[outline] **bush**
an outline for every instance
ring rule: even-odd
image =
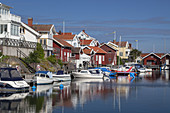
[[[57,62],[60,66],[61,68],[63,65],[62,60],[58,59]]]
[[[57,62],[56,57],[55,55],[50,55],[52,56],[47,57],[47,60],[51,62],[53,64],[55,64]]]

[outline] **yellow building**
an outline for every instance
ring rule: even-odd
[[[126,60],[127,60],[131,50],[131,44],[129,43],[127,42],[129,41],[117,42],[114,40],[112,43],[111,41],[107,43],[109,46],[114,47],[112,48],[119,50],[117,52],[117,56],[120,56],[121,59]]]

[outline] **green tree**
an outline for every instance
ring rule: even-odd
[[[50,55],[52,56],[47,57],[47,60],[51,62],[53,64],[54,64],[58,61],[57,60],[55,55]]]
[[[138,49],[134,49],[130,52],[129,59],[128,57],[129,61],[133,62],[131,61],[135,61],[135,60],[139,55],[140,57],[141,51],[137,50]]]
[[[63,65],[62,60],[58,59],[57,62],[62,68]]]
[[[44,59],[45,53],[44,55],[44,51],[41,45],[42,44],[37,43],[37,46],[35,50],[33,51],[35,52],[31,52],[27,58],[25,58],[25,61],[28,63],[40,63],[40,59]]]
[[[124,64],[123,63],[121,57],[117,56],[117,65],[119,65],[119,57],[120,59],[120,65]]]
[[[37,56],[39,59],[44,59],[45,53],[44,55],[44,50],[39,42],[38,44],[37,42],[37,46],[35,51],[34,52]]]

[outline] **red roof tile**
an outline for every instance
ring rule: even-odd
[[[107,52],[102,49],[98,47],[88,46],[89,47],[95,51],[97,53],[102,53],[106,54]]]
[[[72,45],[61,39],[57,38],[54,37],[54,39],[55,41],[61,43],[59,44],[63,44],[60,46],[70,47],[74,47]]]
[[[123,41],[121,42],[120,43],[121,48],[122,47],[126,47],[127,41]],[[112,42],[115,44],[119,46],[119,42]]]
[[[34,25],[36,24],[32,25],[32,28],[37,31],[50,31],[50,30],[53,25],[52,24],[48,25]]]
[[[86,33],[85,32],[85,30],[83,30],[81,31],[85,33],[84,34],[88,35],[87,36],[87,37],[90,36]]]
[[[65,40],[74,40],[72,39],[76,36],[74,35],[55,35],[52,37]]]
[[[80,40],[80,45],[90,45],[90,43],[94,40]]]
[[[86,54],[91,54],[92,49],[83,49],[83,52]]]

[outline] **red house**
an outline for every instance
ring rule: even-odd
[[[165,54],[163,53],[155,53],[151,52],[153,53],[142,53],[141,56],[143,61],[143,65],[161,65],[161,57]]]
[[[169,63],[170,59],[170,54],[166,53],[168,54],[164,54],[161,58],[162,65],[167,64],[165,65],[169,65],[170,61]]]
[[[98,65],[96,66],[101,65],[106,65],[105,59],[106,55],[107,52],[102,49],[98,47],[88,46],[89,47],[85,47],[83,50],[84,53],[91,56],[91,64],[94,65]]]
[[[105,54],[105,61],[106,65],[116,65],[117,63],[117,56],[116,52],[117,50],[109,46],[109,45],[105,43],[101,45],[100,44],[100,48],[101,48],[108,53]]]
[[[80,53],[82,53],[82,51],[80,47],[76,47],[72,48],[72,58],[74,58],[76,60],[80,59]]]
[[[74,47],[65,41],[61,39],[59,39],[55,37],[54,36],[53,43],[53,54],[56,55],[57,60],[58,59],[60,59],[64,62],[69,62],[70,60],[71,55],[72,51],[70,50]]]

